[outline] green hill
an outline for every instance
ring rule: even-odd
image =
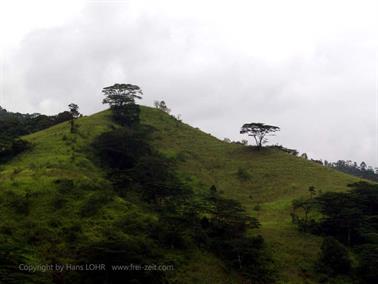
[[[119,229],[123,220],[137,216],[141,227],[155,215],[136,202],[126,200],[111,194],[105,172],[99,167],[89,146],[98,135],[117,127],[110,119],[109,111],[78,119],[78,134],[72,135],[67,122],[24,137],[33,144],[33,148],[0,167],[0,212],[1,216],[0,237],[13,245],[28,244],[22,246],[26,260],[30,263],[70,263],[70,244],[100,239],[104,235],[115,233],[129,237],[126,230]],[[275,149],[254,150],[242,145],[223,142],[212,136],[178,121],[167,114],[156,109],[142,107],[141,116],[142,122],[155,128],[152,142],[161,153],[177,160],[180,176],[198,190],[206,190],[214,184],[225,197],[238,200],[244,205],[250,215],[258,218],[262,226],[258,231],[265,239],[272,252],[275,266],[279,273],[279,283],[315,283],[313,265],[320,249],[320,239],[310,234],[299,233],[295,226],[291,224],[290,211],[292,199],[308,195],[308,186],[314,186],[321,191],[346,191],[348,184],[359,180],[358,179]],[[182,267],[168,275],[171,283],[241,283],[237,273],[230,273],[221,261],[211,254],[194,248],[187,256],[189,262],[183,261]],[[51,275],[44,275],[40,278],[49,283]],[[59,259],[50,259],[55,250]]]

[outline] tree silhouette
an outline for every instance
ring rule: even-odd
[[[267,125],[263,123],[247,123],[242,126],[240,133],[243,134],[247,134],[255,139],[256,144],[259,150],[261,149],[263,144],[267,142],[267,136],[274,136],[274,133],[280,130],[280,128],[276,126],[268,125]]]
[[[74,133],[75,131],[75,127],[74,120],[78,118],[80,115],[79,110],[79,106],[76,104],[72,103],[68,105],[71,118],[70,121],[71,128],[70,129],[71,133]]]
[[[102,92],[105,97],[103,100],[103,104],[109,104],[112,111],[114,119],[117,121],[124,123],[129,126],[139,122],[139,107],[135,103],[135,99],[141,99],[143,94],[142,90],[139,86],[130,84],[113,84],[115,85],[103,88]]]

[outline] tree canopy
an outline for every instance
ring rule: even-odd
[[[267,136],[273,136],[275,132],[280,131],[280,128],[277,126],[269,125],[262,123],[247,123],[242,126],[240,133],[243,134],[247,134],[255,139],[256,144],[258,148],[258,149],[262,148],[262,145],[267,142]]]
[[[139,120],[139,107],[135,103],[135,99],[141,99],[143,94],[142,90],[139,86],[130,84],[115,84],[108,87],[103,88],[102,92],[105,97],[103,100],[103,104],[109,104],[112,111],[114,119],[119,122],[123,123],[129,126],[138,122]]]
[[[141,99],[143,94],[143,93],[140,87],[136,85],[128,84],[114,84],[114,85],[107,87],[103,88],[102,92],[106,97],[103,101],[104,104],[108,104],[112,107],[120,107],[124,106],[128,104],[135,104],[135,99]]]
[[[70,113],[73,119],[74,118],[78,118],[80,115],[79,110],[79,106],[77,104],[73,103],[72,103],[68,105]]]
[[[74,103],[70,103],[68,106],[69,108],[69,112],[71,117],[70,119],[70,123],[71,127],[70,129],[71,133],[74,133],[76,129],[75,127],[74,120],[78,118],[80,116],[79,107],[78,105]]]

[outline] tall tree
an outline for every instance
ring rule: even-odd
[[[71,133],[74,133],[75,131],[75,127],[74,120],[78,118],[80,115],[79,110],[79,106],[76,104],[72,103],[68,105],[71,118],[70,121],[71,128],[70,129]]]
[[[259,150],[261,149],[263,144],[267,142],[267,136],[274,136],[274,133],[280,130],[280,128],[276,126],[268,125],[267,125],[263,123],[247,123],[242,126],[240,133],[243,134],[247,134],[255,139],[256,144]]]
[[[114,116],[115,120],[120,122],[125,123],[129,126],[139,121],[139,107],[135,104],[135,100],[142,98],[143,93],[140,87],[136,85],[128,84],[115,84],[108,87],[103,88],[102,92],[105,97],[103,100],[103,104],[109,104]]]

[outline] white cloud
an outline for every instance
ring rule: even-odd
[[[241,138],[237,131],[243,122],[259,121],[281,125],[283,131],[273,140],[329,160],[344,159],[364,160],[377,165],[375,92],[378,6],[377,1],[158,1],[88,1],[83,9],[83,2],[51,7],[41,2],[29,7],[31,14],[22,14],[20,24],[14,19],[15,11],[13,7],[4,22],[14,29],[4,38],[8,46],[13,46],[3,65],[3,96],[0,103],[17,110],[55,112],[72,101],[77,102],[85,113],[101,110],[101,88],[115,82],[130,82],[140,85],[145,92],[145,103],[150,104],[156,99],[165,99],[175,113],[181,113],[186,121],[220,137]]]

